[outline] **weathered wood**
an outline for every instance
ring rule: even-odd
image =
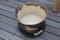
[[[9,0],[9,2],[16,4],[20,6],[21,5],[25,3],[15,0]]]
[[[60,17],[56,17],[58,16],[48,14],[47,19],[54,20],[52,21],[59,22],[60,24]]]
[[[48,11],[49,15],[47,18],[53,19],[51,19],[57,21],[57,22],[60,22],[60,20],[55,18],[60,18],[55,16],[56,14],[54,14],[51,11]],[[53,14],[54,16],[52,16]],[[51,14],[51,17],[50,14]],[[5,9],[4,9],[5,10]],[[14,9],[15,10],[15,9]],[[7,10],[8,11],[8,10]],[[15,11],[14,12],[15,12]],[[53,17],[53,18],[52,17]]]
[[[9,12],[13,12],[14,13],[15,12],[14,8],[12,8],[5,6],[1,4],[0,3],[0,8],[5,9],[3,10],[8,10]]]
[[[47,19],[46,21],[46,25],[47,24],[60,29],[60,24],[59,26],[60,23],[55,22]],[[0,17],[3,19],[0,19],[6,22],[9,22],[10,24],[13,23],[12,25],[16,25],[14,24],[17,22],[12,19],[6,18],[2,16]],[[10,21],[11,21],[11,22],[10,23]],[[53,26],[53,24],[54,24],[54,25]]]
[[[3,14],[13,18],[12,17],[15,18],[14,14],[12,14],[8,12],[2,11],[0,10],[1,14]],[[48,17],[52,18],[53,19],[54,18],[54,19],[56,18],[55,16],[53,17],[53,14],[52,17],[50,17],[50,15]],[[58,16],[57,18],[59,18]],[[56,19],[58,21],[58,19]],[[3,12],[4,12],[4,13]],[[11,16],[10,16],[11,15]],[[54,18],[55,17],[55,18]],[[5,22],[6,22],[6,21]]]
[[[49,32],[50,33],[60,37],[60,29],[58,29],[52,26],[48,25],[46,25],[46,27],[45,31]]]
[[[49,0],[47,1],[53,2],[56,0]]]
[[[52,2],[45,0],[41,1],[43,0],[40,0],[38,1],[48,5],[53,6],[53,2]]]
[[[20,5],[24,3],[22,2],[15,1],[13,2],[14,1],[9,2],[11,1],[8,2],[3,0],[1,1],[0,2],[1,3],[9,6],[10,5],[12,4],[10,3],[14,3],[11,5],[15,4],[13,5]],[[44,3],[41,1],[39,2],[45,4],[46,4],[48,8],[50,8],[52,3],[50,5],[45,3],[44,1]],[[49,3],[50,3],[50,2],[49,1]],[[48,7],[48,5],[49,5],[49,6]],[[12,7],[13,7],[14,6],[12,6]],[[10,6],[10,7],[11,7],[11,6]]]
[[[51,10],[48,11],[49,15],[52,14],[50,15],[60,16],[60,12],[59,14],[54,14]],[[0,2],[1,3],[9,6],[9,3],[11,5],[9,2],[3,1]],[[14,7],[16,6],[16,8],[19,6],[15,5],[16,4],[18,3],[16,1],[15,4],[12,3],[12,6],[11,6],[12,8],[14,4]],[[56,19],[52,19],[50,16],[50,19],[54,20]],[[55,21],[60,21],[58,19]],[[19,2],[22,4],[24,3]],[[46,6],[48,7],[47,4]],[[41,3],[43,3],[42,1]],[[5,2],[7,3],[4,3]]]
[[[12,20],[14,19],[7,18],[3,16],[0,15],[0,19],[1,17],[0,21],[1,20],[5,22],[14,26],[16,26],[17,22],[18,21]]]
[[[28,2],[37,2],[39,0],[21,0],[19,1]]]
[[[19,1],[28,2],[33,2],[31,1],[36,2],[40,0],[21,0]],[[48,0],[46,1],[54,2],[54,0]]]
[[[7,22],[7,23],[12,25],[15,26],[15,24],[17,24],[17,22],[9,18],[4,17],[2,15],[1,18],[4,18],[0,20],[3,20],[4,22]],[[15,14],[10,13],[5,11],[5,10],[0,10],[0,14],[7,15],[8,17],[15,18],[15,16],[14,16]],[[53,14],[52,17],[50,17],[50,15],[48,17],[52,18],[53,19],[53,18],[55,19],[56,17],[55,16],[53,17]],[[47,23],[48,25],[51,25]],[[58,16],[57,18],[59,18]],[[58,19],[56,19],[57,21]],[[54,27],[56,27],[55,25]],[[52,26],[53,26],[53,23]],[[55,18],[54,17],[55,17]],[[11,21],[11,22],[10,22]],[[50,21],[49,21],[50,22]],[[56,22],[55,23],[56,23]]]
[[[6,6],[9,6],[15,8],[17,7],[14,5],[17,5],[13,3],[12,5],[12,3],[8,1],[8,2],[4,0],[0,0],[0,4],[1,4],[5,5],[6,3]],[[9,5],[7,5],[7,4],[8,4]]]
[[[37,0],[36,2],[44,3],[45,4],[49,5],[50,7],[53,6],[53,2],[52,2],[45,0]],[[28,2],[29,0],[27,1],[23,0],[20,1],[24,2]],[[30,0],[31,2],[35,2],[34,1],[32,1]],[[47,4],[47,3],[48,3],[49,4]]]
[[[46,24],[47,24],[60,29],[60,23],[59,23],[46,19]]]
[[[2,3],[2,4],[10,6],[11,7],[17,8],[18,6],[17,5],[19,5],[19,6],[23,4],[25,4],[23,2],[19,2],[19,1],[11,1],[11,2],[9,1],[9,2],[7,2],[3,0],[2,1],[0,1],[0,3]],[[39,2],[46,6],[48,9],[51,9],[52,6],[51,6],[51,2],[48,1],[46,0],[44,2],[41,0]],[[55,15],[55,16],[60,16],[60,13],[56,14],[53,13],[52,10],[49,10],[49,14]],[[47,3],[50,3],[50,4],[47,4]],[[12,4],[12,6],[10,6]],[[53,4],[53,1],[52,4]],[[48,2],[46,3],[46,2]],[[10,3],[12,3],[10,4]]]
[[[11,34],[7,32],[0,29],[0,37],[4,38],[6,40],[25,40],[21,38]]]
[[[52,8],[53,6],[49,5],[52,3],[48,4],[49,2],[45,1],[44,3],[43,1],[38,1],[48,9],[48,13],[52,15],[55,15],[55,16],[60,16],[60,11],[58,12],[58,14],[56,14],[52,11]],[[47,3],[46,2],[47,2]]]
[[[1,21],[2,23],[1,22],[1,27],[0,28],[1,28],[11,33],[19,36],[24,38],[28,40],[28,39],[31,40],[33,39],[25,37],[23,34],[21,34],[16,26],[12,26],[7,24],[6,23]],[[32,38],[35,40],[38,40],[36,39],[40,40],[40,37],[48,40],[55,40],[55,39],[58,40],[60,39],[60,37],[54,35],[46,32],[45,31],[42,35],[36,38]],[[52,39],[52,38],[53,38],[54,39]],[[41,38],[41,40],[42,40],[42,39]]]
[[[54,4],[54,2],[52,2],[45,0],[40,0],[38,1],[47,7],[49,12],[51,12],[49,13],[56,16],[60,16],[60,12],[57,13],[59,14],[54,14],[54,12],[52,12],[52,8]]]
[[[23,2],[19,2],[19,1],[7,2],[3,0],[2,1],[0,1],[0,3],[4,4],[4,5],[7,5],[11,7],[17,8],[18,6],[17,5],[19,5],[19,6],[23,4],[25,4]],[[41,3],[46,6],[48,9],[51,9],[50,5],[51,6],[51,2],[49,2],[46,0],[43,2],[42,0],[40,0],[40,3]],[[49,10],[49,14],[51,14],[56,16],[60,16],[60,13],[56,14],[53,13],[52,10]],[[47,3],[50,3],[50,4],[47,4]],[[47,3],[46,2],[47,2]],[[10,4],[11,3],[11,4]],[[11,4],[12,4],[12,5]],[[11,5],[11,6],[10,5]]]
[[[16,15],[15,14],[17,13],[13,13],[7,12],[4,10],[0,9],[0,15],[3,14],[1,15],[5,15],[11,18],[16,19]],[[60,17],[56,17],[58,16],[48,14],[48,17],[47,18],[55,21],[60,22]]]
[[[60,40],[60,37],[58,37],[52,34],[45,32],[40,36],[47,39],[48,40]]]
[[[49,17],[50,15],[47,17],[53,20],[58,21],[60,22],[60,20],[58,19],[56,18],[60,18],[52,15],[50,16],[52,17]],[[6,13],[5,12],[0,14],[5,14],[11,17],[15,17],[14,18],[16,17],[14,15],[16,14]],[[1,12],[3,12],[2,10]]]
[[[2,9],[0,9],[0,15],[3,15],[4,17],[4,15],[11,18],[16,19],[16,17],[15,13],[11,13],[6,11]]]
[[[12,19],[17,19],[15,18],[15,8],[17,8],[19,6],[19,2],[16,2],[16,1],[10,1],[10,2],[4,3],[1,1],[1,5],[0,5],[1,7],[0,7],[0,18],[2,19],[0,21],[1,21],[0,24],[1,27],[0,28],[1,28],[14,35],[21,37],[28,40],[59,40],[60,39],[60,25],[59,25],[60,23],[54,22],[54,21],[57,21],[60,22],[60,20],[59,20],[60,18],[59,18],[60,14],[53,14],[53,12],[49,8],[51,7],[48,7],[49,10],[49,14],[48,14],[49,16],[47,18],[51,19],[51,20],[46,19],[46,22],[48,25],[51,25],[51,26],[48,26],[46,27],[46,30],[45,30],[46,32],[45,32],[39,37],[38,38],[33,38],[33,39],[30,38],[29,39],[19,32],[18,28],[17,28],[18,26],[17,26],[17,21]],[[45,0],[42,1],[40,1],[41,3],[45,4],[46,3],[47,6],[50,5],[49,2],[47,2]],[[14,4],[17,4],[17,6],[15,5]],[[51,20],[54,20],[54,21],[51,21]],[[1,14],[3,15],[1,16]],[[10,4],[10,3],[12,3]],[[13,4],[11,5],[11,4]],[[14,7],[14,6],[16,6]],[[10,8],[12,8],[10,9]],[[55,16],[55,15],[57,15]],[[13,18],[11,19],[11,18]],[[1,23],[1,22],[3,22]],[[16,32],[18,32],[16,33]],[[47,33],[47,32],[49,32]],[[9,3],[9,4],[8,3]],[[2,5],[2,6],[1,5]],[[13,9],[13,10],[12,9]],[[52,14],[53,14],[53,15]],[[10,17],[10,18],[9,18]],[[40,38],[41,37],[41,38]]]
[[[17,25],[18,24],[14,24],[17,26],[13,26],[1,21],[1,23],[0,27],[1,25],[0,29],[3,29],[8,32],[12,34],[20,37],[25,39],[30,40],[28,39],[32,40],[32,38],[29,38],[25,36],[18,30]],[[37,38],[33,38],[33,40],[46,40],[44,39],[39,37]]]
[[[1,4],[14,8],[16,8],[23,4],[23,2],[16,1],[15,3],[15,1],[11,2],[10,1],[0,0],[0,4]]]
[[[39,2],[47,7],[50,12],[51,10],[52,13],[49,14],[51,14],[54,12],[52,12],[52,8],[54,3],[46,0],[39,0]],[[60,16],[60,14],[54,14],[52,15]],[[59,13],[59,12],[58,11],[58,13]]]
[[[53,27],[47,27],[47,29],[46,29],[47,31],[60,36],[60,34],[59,34],[60,30],[58,30],[60,28],[57,25],[59,25],[60,23],[57,23],[57,25],[56,25],[56,22],[50,21],[50,20],[47,20],[47,22],[46,22],[49,25],[53,26]],[[6,18],[6,17],[0,15],[0,18],[2,18],[1,20],[10,25],[15,26],[17,27],[17,21],[14,20],[9,18]],[[54,25],[49,22],[51,22],[54,23]],[[57,30],[56,28],[58,28]],[[51,29],[53,29],[52,31]],[[55,32],[54,30],[56,30]],[[55,25],[56,25],[56,26]],[[48,30],[49,29],[49,30]]]
[[[6,40],[4,38],[0,37],[0,40]]]

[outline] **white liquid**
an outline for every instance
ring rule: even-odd
[[[28,6],[24,5],[22,8],[23,9],[18,12],[18,20],[22,23],[26,25],[34,25],[39,23],[43,21],[46,17],[46,11],[39,6],[34,7],[36,6]],[[38,17],[38,15],[39,15],[39,16]]]
[[[27,15],[23,16],[21,19],[20,17],[20,22],[24,24],[31,25],[33,25],[39,23],[43,20],[42,18],[36,15]]]

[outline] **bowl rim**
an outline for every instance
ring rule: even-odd
[[[15,10],[16,14],[15,15],[18,21],[18,11],[21,10],[23,5],[25,5],[29,6],[30,5],[39,6],[46,11],[46,18],[48,15],[48,11],[46,7],[44,7],[46,6],[38,2],[28,2],[24,4],[16,8],[18,9]],[[40,23],[39,21],[38,25]],[[44,20],[43,19],[43,21],[44,21]]]

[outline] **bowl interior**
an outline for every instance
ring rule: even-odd
[[[22,23],[22,24],[29,25],[35,25],[43,21],[43,19],[44,21],[47,15],[46,9],[41,5],[35,4],[32,5],[31,3],[29,4],[22,5],[21,10],[18,10],[18,21]],[[37,5],[37,6],[36,7],[36,5]]]

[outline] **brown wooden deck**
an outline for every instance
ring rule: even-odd
[[[17,23],[15,15],[15,12],[16,8],[25,3],[29,1],[29,0],[18,0],[20,1],[14,0],[7,0],[9,1],[5,0],[0,0],[0,40],[60,40],[60,10],[59,12],[55,14],[52,12],[52,8],[54,3],[54,0],[30,0],[31,3],[32,2],[39,2],[44,5],[48,8],[48,16],[46,20],[46,28],[43,34],[40,36],[36,38],[29,38],[25,37],[22,33],[21,34],[17,27]]]

